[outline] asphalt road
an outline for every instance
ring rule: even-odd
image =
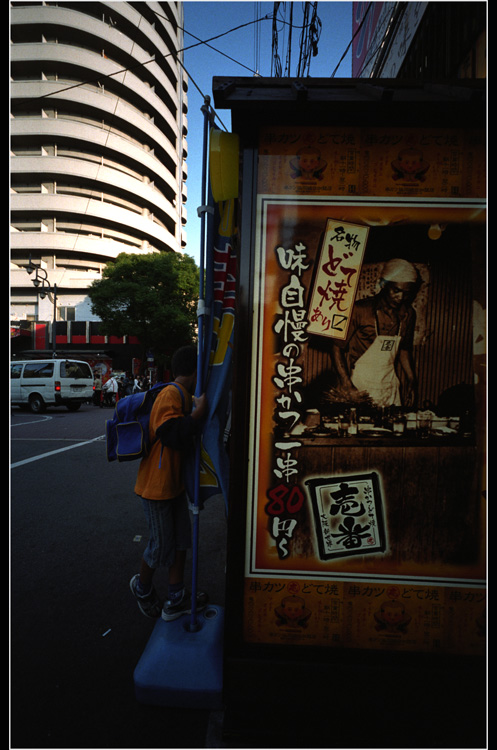
[[[221,746],[217,712],[152,706],[139,703],[135,698],[133,673],[156,623],[142,616],[129,590],[129,579],[136,573],[148,536],[140,502],[133,492],[138,463],[107,463],[104,437],[106,420],[112,413],[87,404],[74,414],[60,407],[37,416],[14,408],[11,412],[11,577],[10,589],[11,623],[11,746],[17,748],[193,748]],[[200,513],[199,572],[198,587],[209,592],[211,603],[224,606],[225,537],[226,525],[223,501],[215,500]],[[164,573],[155,574],[159,594],[166,594]]]

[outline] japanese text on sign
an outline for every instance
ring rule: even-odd
[[[341,222],[333,219],[328,219],[320,256],[317,267],[308,311],[309,319],[308,333],[344,340],[346,336],[355,296],[369,231],[368,227]]]
[[[305,482],[310,492],[314,514],[316,532],[321,559],[327,559],[374,552],[383,552],[386,546],[383,519],[381,496],[377,474],[373,472],[369,474],[335,478],[331,477],[311,479]]]
[[[300,420],[302,400],[303,366],[299,360],[302,352],[302,346],[307,341],[306,330],[308,322],[304,305],[305,288],[301,280],[302,274],[311,266],[307,258],[305,245],[299,243],[290,248],[279,247],[275,250],[279,266],[288,272],[287,282],[280,291],[280,301],[281,313],[276,317],[273,328],[281,345],[273,381],[278,390],[275,401],[275,420],[282,432],[292,428]],[[304,493],[298,485],[292,484],[292,477],[298,474],[298,463],[294,453],[300,446],[300,441],[285,439],[277,440],[273,443],[276,455],[273,474],[278,483],[267,491],[268,503],[265,510],[271,520],[270,533],[275,541],[280,559],[284,559],[289,555],[288,542],[292,537],[297,525],[296,515],[301,509],[304,503]]]

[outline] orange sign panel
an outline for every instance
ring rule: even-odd
[[[485,134],[481,131],[468,131],[456,128],[447,130],[434,129],[334,127],[287,128],[282,126],[262,129],[260,136],[258,193],[271,194],[357,196],[407,196],[455,198],[484,196],[486,191],[485,176]]]

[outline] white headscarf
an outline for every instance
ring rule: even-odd
[[[402,259],[392,259],[384,264],[380,277],[386,282],[414,283],[418,281],[418,273],[415,267],[407,261]]]

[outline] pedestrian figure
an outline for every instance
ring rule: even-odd
[[[140,570],[130,581],[130,587],[143,614],[149,617],[161,617],[166,621],[173,620],[186,613],[192,613],[191,596],[185,588],[184,577],[187,550],[191,548],[191,526],[187,499],[182,476],[183,460],[186,452],[193,449],[194,436],[199,433],[202,419],[207,409],[205,393],[197,398],[192,398],[197,381],[197,356],[195,347],[180,348],[173,356],[172,367],[175,385],[169,384],[158,395],[152,408],[149,427],[152,446],[149,455],[141,459],[134,491],[141,497],[149,528],[149,541],[142,558]],[[152,583],[155,570],[159,567],[168,567],[168,597],[163,607]],[[204,609],[208,599],[206,594],[197,592],[197,610]],[[192,413],[192,401],[195,407]]]
[[[94,386],[93,401],[94,405],[101,406],[102,388],[102,378],[100,373],[96,373],[94,380]]]
[[[104,405],[108,405],[113,406],[118,399],[118,384],[116,378],[112,375],[105,383],[102,388],[103,397],[103,401]]]

